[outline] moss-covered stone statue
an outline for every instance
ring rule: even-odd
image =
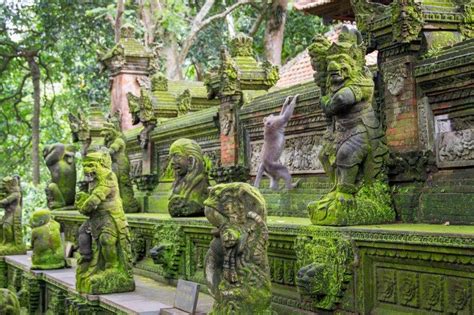
[[[60,234],[60,224],[51,218],[51,212],[45,208],[41,210],[38,210],[33,213],[30,219],[30,225],[32,229],[31,242],[33,250],[32,259],[32,269],[57,269],[65,267],[64,250]]]
[[[126,149],[126,142],[121,132],[111,123],[105,123],[101,132],[101,134],[104,138],[104,143],[107,148],[108,149],[112,159],[112,169],[118,180],[119,188],[124,210],[127,213],[135,213],[140,211],[140,206],[134,196],[133,188],[130,176],[130,164]]]
[[[268,238],[268,229],[266,225],[266,203],[258,189],[246,183],[218,184],[210,189],[209,197],[205,202],[205,214],[210,223],[216,227],[213,231],[214,236],[207,254],[205,262],[205,276],[208,288],[215,301],[211,314],[271,314],[271,282],[267,256]]]
[[[22,196],[20,184],[20,178],[17,176],[9,176],[2,179],[0,183],[0,207],[5,210],[4,215],[0,221],[0,256],[24,254],[26,253],[26,248],[23,243],[22,222]]]
[[[0,288],[0,314],[5,315],[19,315],[21,314],[21,310],[19,301],[17,297],[14,292],[13,292],[8,289]]]
[[[116,177],[112,170],[112,162],[109,154],[103,151],[89,153],[84,159],[83,164],[85,181],[89,184],[86,192],[80,191],[76,197],[76,206],[80,213],[87,216],[88,220],[80,227],[78,237],[79,251],[81,255],[76,272],[76,288],[79,293],[100,294],[134,291],[135,287],[132,271],[132,260],[129,229],[123,209]]]
[[[67,145],[60,143],[45,146],[43,150],[43,156],[45,160],[45,163],[51,174],[51,180],[46,189],[48,204],[49,209],[56,209],[75,205],[74,204],[75,198],[76,180],[75,149],[73,145]]]
[[[178,139],[171,145],[169,153],[171,166],[174,171],[174,180],[172,188],[172,192],[169,199],[168,209],[171,216],[175,217],[204,215],[204,208],[203,201],[207,198],[209,183],[203,156],[202,151],[199,145],[196,141],[188,139]]]
[[[391,208],[391,201],[388,187],[385,181],[384,165],[388,152],[381,124],[376,115],[372,105],[374,90],[374,84],[371,72],[365,65],[365,48],[360,32],[344,26],[337,42],[332,44],[322,37],[317,37],[309,50],[318,73],[318,77],[322,91],[321,107],[328,120],[328,128],[319,158],[327,174],[334,183],[332,190],[324,197],[308,206],[311,219],[314,224],[331,225],[371,224],[394,221],[394,212]]]

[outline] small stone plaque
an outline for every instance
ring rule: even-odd
[[[196,283],[188,281],[183,280],[179,279],[178,282],[176,294],[174,303],[174,307],[183,311],[193,314],[195,313],[197,305],[200,285]]]

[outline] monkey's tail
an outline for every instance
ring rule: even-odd
[[[263,161],[259,166],[259,168],[258,168],[254,184],[253,186],[257,188],[259,188],[260,182],[263,175],[264,170]]]

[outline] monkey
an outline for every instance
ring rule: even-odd
[[[285,140],[284,135],[285,128],[293,113],[299,95],[295,95],[294,97],[288,96],[283,104],[281,112],[278,116],[270,115],[263,119],[264,127],[264,142],[262,152],[262,161],[259,166],[254,184],[254,186],[258,188],[264,172],[270,179],[270,188],[273,190],[279,190],[278,183],[280,178],[284,179],[286,189],[291,189],[296,187],[299,182],[293,183],[291,181],[291,176],[286,166],[282,165],[279,160],[284,149]]]

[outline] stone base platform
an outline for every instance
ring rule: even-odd
[[[333,313],[348,314],[354,313],[365,314],[474,314],[474,225],[412,224],[403,223],[340,227],[320,226],[311,225],[310,218],[270,216],[266,219],[269,229],[268,257],[272,282],[272,308],[279,314],[329,314]],[[212,238],[212,227],[204,217],[184,218],[171,218],[168,214],[156,213],[126,214],[131,232],[131,240],[135,265],[134,272],[148,278],[174,284],[180,278],[199,283],[204,287],[206,282],[204,278],[205,256]],[[87,219],[75,211],[53,211],[54,219],[61,223],[67,241],[74,242],[79,226]],[[161,244],[169,244],[165,264],[154,265],[149,249]],[[311,269],[319,272],[316,282],[299,277],[306,269],[308,277]]]
[[[0,270],[6,268],[9,280],[8,287],[16,291],[22,307],[27,307],[28,314],[139,314],[143,315],[176,314],[187,314],[173,308],[176,288],[139,275],[135,275],[136,290],[132,292],[102,295],[95,295],[79,294],[75,289],[75,268],[70,268],[51,270],[31,270],[31,252],[25,255],[6,256],[0,259]],[[213,298],[201,291],[198,302],[198,314],[205,314],[209,312],[212,306]]]

